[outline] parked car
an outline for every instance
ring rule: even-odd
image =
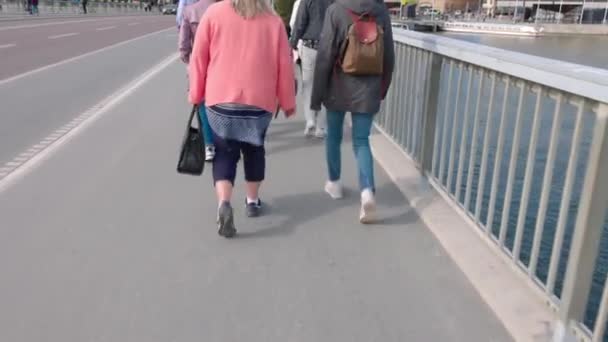
[[[441,12],[438,10],[436,9],[432,9],[428,8],[423,11],[423,16],[427,16],[431,17],[431,16],[436,18],[441,16]]]
[[[167,5],[163,6],[162,10],[162,14],[165,15],[176,15],[177,13],[177,6],[173,4],[169,5]]]

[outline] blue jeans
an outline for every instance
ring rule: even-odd
[[[369,189],[375,191],[374,173],[373,166],[373,159],[369,142],[369,138],[374,117],[374,115],[369,113],[352,113],[352,137],[354,153],[357,161],[360,187],[361,190]],[[341,146],[343,135],[343,125],[345,116],[345,112],[341,112],[327,111],[327,126],[326,149],[326,155],[329,177],[330,181],[334,182],[340,180],[341,172]]]
[[[210,126],[204,103],[203,103],[198,107],[199,111],[198,113],[202,123],[202,130],[203,134],[204,142],[206,146],[212,145],[214,144],[213,139],[213,132]]]

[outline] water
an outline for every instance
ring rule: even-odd
[[[443,36],[510,50],[599,68],[608,69],[608,36],[582,37],[548,37],[536,38],[463,34],[442,33]],[[553,177],[551,194],[542,238],[538,268],[536,275],[541,281],[546,282],[555,230],[560,212],[561,196],[564,185],[576,114],[575,108],[565,108]],[[553,116],[554,101],[548,97],[543,99],[543,110],[541,114],[541,125],[528,210],[525,214],[525,225],[521,259],[524,264],[528,266],[536,222]],[[594,120],[594,115],[585,112],[583,122],[583,137],[579,151],[581,156],[577,163],[575,183],[573,189],[572,198],[567,211],[567,225],[562,254],[560,258],[555,294],[560,297],[578,204],[580,198]],[[517,164],[514,186],[509,216],[506,220],[507,228],[506,245],[510,250],[513,246],[514,236],[522,190],[532,124],[532,115],[524,115],[522,129],[522,140],[516,156]],[[493,121],[490,129],[489,159],[486,182],[482,192],[481,209],[481,222],[488,223],[491,176],[495,167],[494,162],[503,93],[506,85],[499,82],[496,93],[496,101],[490,115],[482,118],[480,127],[483,127],[491,115]],[[601,250],[598,258],[585,321],[586,326],[593,327],[608,269],[608,218],[601,243]],[[500,169],[496,207],[493,219],[492,229],[497,236],[502,218],[502,210],[506,189],[506,182],[512,144],[512,133],[507,133],[502,159],[498,165]],[[512,132],[515,124],[515,114],[519,97],[518,88],[512,87],[508,98],[507,125],[505,132]],[[474,175],[473,194],[469,210],[474,211],[480,171],[480,152],[478,152],[477,164],[472,171]],[[524,95],[524,113],[534,113],[533,109],[535,96],[529,93]],[[456,108],[455,112],[460,113],[454,122],[459,132],[463,128],[462,115],[464,108]],[[477,139],[479,147],[483,142],[483,131],[464,143],[469,147],[473,139]],[[454,98],[455,94],[445,95],[447,80],[442,79],[443,94],[440,98]],[[479,79],[473,79],[472,94],[476,94],[479,83]],[[488,97],[490,79],[486,79],[483,94]],[[439,119],[441,123],[443,109],[447,105],[444,101],[439,108],[441,113]],[[442,182],[446,185],[447,175],[447,167],[445,167]],[[461,80],[463,88],[467,81],[467,75]],[[465,169],[462,176],[465,180],[469,170]],[[455,193],[455,181],[453,184],[450,192]],[[459,201],[464,202],[464,190]],[[452,93],[456,87],[455,81],[452,85]],[[486,113],[487,105],[481,112]],[[469,135],[473,128],[469,126]],[[442,73],[447,76],[447,69]],[[453,159],[458,160],[458,154]],[[469,155],[464,156],[468,161]]]
[[[489,35],[460,34],[456,33],[442,33],[441,35],[451,38],[458,39],[504,49],[525,53],[542,57],[551,58],[560,60],[599,68],[608,69],[608,36],[562,36],[540,37],[539,38]]]

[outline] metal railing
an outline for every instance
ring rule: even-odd
[[[608,291],[604,285],[608,268],[608,234],[602,234],[608,227],[608,71],[546,59],[410,31],[396,30],[396,66],[394,81],[377,121],[377,126],[410,156],[435,188],[489,238],[496,250],[507,255],[539,290],[558,313],[560,326],[564,333],[598,341],[603,339],[608,311]]]
[[[89,1],[87,5],[87,12],[91,14],[131,14],[144,12],[144,4],[141,2],[136,3],[132,2]],[[74,15],[83,13],[82,5],[80,0],[73,1],[59,0],[39,0],[37,10],[33,14],[46,15]],[[0,0],[0,15],[25,15],[32,14],[31,6],[27,0],[23,1],[7,0]]]

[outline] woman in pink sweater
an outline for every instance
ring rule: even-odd
[[[258,194],[260,185],[265,176],[265,159],[264,138],[277,103],[289,117],[296,111],[292,56],[283,22],[274,12],[268,0],[226,0],[210,5],[199,24],[190,61],[190,102],[194,104],[205,104],[216,147],[216,154],[213,163],[213,177],[219,204],[218,213],[219,234],[230,239],[236,234],[231,200],[237,165],[242,153],[244,162],[246,185],[246,207],[249,218],[260,215],[262,203]]]

